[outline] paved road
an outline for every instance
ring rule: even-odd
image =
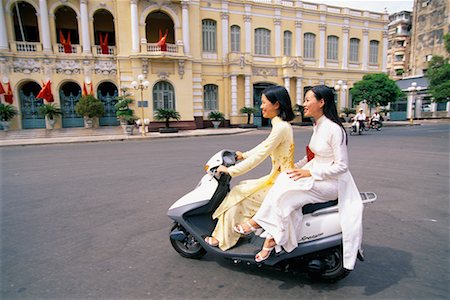
[[[209,254],[200,260],[183,259],[173,250],[168,240],[170,221],[166,216],[167,209],[173,201],[194,187],[202,175],[203,163],[217,150],[225,148],[246,150],[257,144],[269,133],[265,130],[234,136],[199,137],[175,139],[1,148],[1,239],[1,299],[112,299],[196,299],[200,298],[237,299],[323,299],[336,298],[359,299],[449,299],[449,126],[436,124],[410,127],[386,128],[381,132],[369,132],[363,136],[349,136],[349,147],[352,172],[361,191],[375,191],[380,200],[366,208],[364,240],[366,262],[360,263],[348,277],[335,284],[312,283],[305,275],[233,264]],[[300,157],[311,133],[311,128],[296,129],[296,158]],[[270,169],[267,162],[242,179],[263,175]]]

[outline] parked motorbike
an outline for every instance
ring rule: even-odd
[[[278,253],[272,253],[268,259],[256,264],[255,255],[262,247],[264,239],[252,233],[240,239],[236,246],[226,251],[221,250],[208,244],[203,238],[210,235],[217,222],[211,218],[212,214],[221,203],[230,190],[230,183],[231,177],[227,174],[219,174],[215,171],[221,165],[228,167],[236,163],[235,151],[222,150],[212,156],[205,166],[206,173],[194,189],[179,199],[169,209],[166,215],[174,221],[170,234],[170,241],[174,249],[183,257],[197,259],[209,252],[231,260],[235,263],[242,263],[269,266],[283,269],[292,268],[299,270],[306,271],[310,277],[324,281],[333,282],[343,278],[348,275],[349,271],[343,268],[342,237],[337,204],[338,199],[331,199],[327,203],[311,204],[305,205],[302,209],[304,215],[303,222],[304,229],[297,248],[289,253],[282,251]],[[370,192],[362,192],[361,196],[363,203],[374,202],[377,198],[377,194]],[[359,260],[363,260],[362,256],[358,256]]]

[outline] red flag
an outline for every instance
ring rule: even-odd
[[[0,82],[0,95],[2,95],[6,93],[4,89],[2,84]]]
[[[60,42],[63,46],[64,49],[64,53],[72,53],[72,50],[70,38],[70,31],[68,32],[68,36],[67,41],[65,38],[61,30],[60,31]]]
[[[93,96],[94,95],[93,90],[93,86],[92,82],[88,85],[90,85],[90,94],[89,95]]]
[[[53,102],[54,100],[53,96],[51,92],[51,81],[49,80],[43,87],[36,97],[36,98],[40,98],[44,99],[48,102]]]
[[[87,96],[88,94],[86,86],[86,84],[84,81],[83,83],[82,96]]]
[[[103,40],[103,38],[101,32],[100,35],[100,42],[101,54],[109,54],[108,41],[108,34],[107,32],[105,36]]]
[[[9,81],[8,83],[8,89],[6,94],[4,95],[5,101],[6,102],[10,104],[14,103],[13,102],[13,96],[11,86]]]
[[[166,32],[164,36],[162,36],[161,29],[159,31],[159,36],[160,38],[158,42],[157,41],[157,46],[160,46],[160,51],[167,51],[166,39],[168,34],[168,30],[166,30]]]

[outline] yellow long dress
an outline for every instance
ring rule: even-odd
[[[219,242],[219,248],[224,251],[234,246],[240,238],[240,234],[236,233],[232,228],[235,225],[244,222],[254,216],[272,185],[279,174],[294,167],[294,142],[292,128],[290,124],[284,121],[279,117],[272,118],[272,129],[270,135],[259,145],[243,154],[244,160],[234,166],[228,168],[229,174],[233,177],[243,175],[257,166],[261,163],[270,155],[272,162],[272,167],[271,172],[267,175],[258,179],[248,180],[243,181],[233,188],[214,213],[212,217],[219,220],[212,234]]]

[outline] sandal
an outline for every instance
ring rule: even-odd
[[[240,234],[244,235],[248,235],[257,230],[257,228],[253,227],[249,221],[247,221],[244,223],[248,225],[250,229],[249,231],[245,231],[242,225],[242,224],[235,225],[233,228],[234,231]]]
[[[267,259],[271,254],[275,246],[269,248],[263,247],[261,251],[257,253],[255,257],[255,261],[258,263],[263,261]],[[263,251],[268,251],[267,255],[263,257],[260,253]]]
[[[217,247],[219,245],[219,241],[216,240],[216,242],[213,242],[213,237],[207,236],[209,237],[207,237],[204,239],[207,244],[213,247]]]

